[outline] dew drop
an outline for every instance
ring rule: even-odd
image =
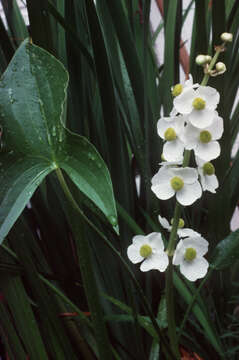
[[[114,215],[110,215],[109,217],[108,215],[108,219],[110,223],[114,226],[116,226],[118,223],[116,217]]]
[[[92,161],[95,160],[95,155],[93,155],[93,154],[89,152],[88,154],[88,158],[92,160]]]

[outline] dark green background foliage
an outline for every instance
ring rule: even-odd
[[[169,87],[179,81],[179,44],[181,28],[189,9],[183,12],[181,0],[164,0],[164,20],[153,35],[149,25],[150,1],[126,0],[92,0],[30,0],[26,1],[30,24],[26,27],[15,0],[1,0],[9,29],[0,20],[0,70],[2,74],[0,85],[0,123],[1,127],[0,180],[0,238],[3,242],[0,249],[0,333],[10,359],[85,359],[164,359],[163,351],[167,346],[167,325],[164,292],[164,275],[155,271],[143,274],[128,263],[126,252],[133,235],[162,230],[157,220],[158,214],[169,219],[173,216],[174,201],[157,201],[150,189],[150,180],[157,170],[163,145],[156,132],[156,123],[162,112],[167,115],[173,106]],[[221,156],[214,162],[220,185],[216,195],[207,194],[184,212],[186,225],[200,232],[210,243],[209,259],[211,268],[202,285],[190,283],[177,272],[174,277],[177,322],[181,345],[197,353],[204,359],[236,359],[238,328],[238,274],[239,236],[237,231],[230,234],[230,220],[239,199],[239,153],[231,160],[231,149],[239,129],[239,104],[235,99],[238,88],[239,3],[235,0],[198,0],[190,2],[189,7],[195,7],[190,56],[190,71],[197,82],[202,80],[202,70],[194,64],[195,56],[200,53],[213,54],[214,45],[220,44],[220,34],[225,31],[233,32],[234,40],[219,60],[224,61],[228,70],[223,76],[210,80],[209,85],[216,87],[222,96],[218,112],[224,119],[225,132],[221,144]],[[77,204],[73,209],[67,200],[56,176],[55,169],[60,167]],[[153,47],[156,36],[164,27],[165,55],[163,64],[158,64]],[[140,190],[138,194],[135,181],[136,175],[140,180]]]

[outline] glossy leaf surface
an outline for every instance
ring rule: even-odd
[[[84,138],[68,132],[62,125],[68,80],[67,72],[61,63],[54,57],[44,50],[26,40],[20,46],[3,76],[0,85],[0,122],[2,129],[2,153],[0,157],[1,166],[0,171],[0,202],[1,206],[0,221],[0,240],[2,241],[22,211],[36,189],[47,174],[58,167],[62,167],[81,191],[98,207],[112,223],[116,221],[116,212],[111,181],[107,167],[95,148]]]

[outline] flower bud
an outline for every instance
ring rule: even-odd
[[[205,55],[206,61],[208,63],[210,63],[212,59],[213,58],[209,55]]]
[[[198,55],[195,60],[196,64],[201,66],[207,63],[206,56],[207,55]]]
[[[217,73],[220,74],[224,73],[226,71],[226,67],[224,63],[222,62],[217,62],[215,66]]]
[[[221,40],[225,42],[232,42],[233,38],[233,34],[225,32],[226,33],[222,33],[221,36]]]

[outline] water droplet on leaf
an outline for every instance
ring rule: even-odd
[[[93,154],[89,152],[88,154],[88,158],[92,160],[95,160],[95,155],[93,155]]]
[[[108,218],[109,222],[114,226],[116,226],[118,224],[117,219],[114,215],[110,215]]]

